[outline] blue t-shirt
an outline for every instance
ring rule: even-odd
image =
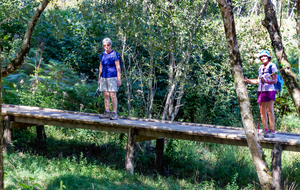
[[[117,52],[113,51],[112,51],[108,54],[105,53],[105,50],[102,55],[102,59],[100,61],[102,65],[102,70],[101,77],[104,78],[108,78],[117,77],[117,71],[115,63],[115,61],[119,61],[119,57]],[[101,58],[101,57],[99,58],[100,60]]]

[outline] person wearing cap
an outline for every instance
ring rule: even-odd
[[[105,113],[98,116],[102,119],[107,119],[116,120],[118,119],[117,110],[117,105],[118,101],[117,98],[117,94],[119,87],[121,84],[121,73],[120,62],[118,53],[112,50],[112,42],[110,38],[105,38],[102,42],[105,51],[101,54],[100,59],[100,61],[98,83],[100,91],[103,92],[104,97]],[[110,101],[109,97],[110,97],[112,101],[113,111],[111,115],[109,108],[110,102]]]
[[[273,73],[279,72],[278,71],[277,67],[274,63],[270,62],[271,58],[270,53],[266,50],[264,50],[260,52],[259,60],[260,59],[261,60],[263,64],[259,67],[259,75],[258,79],[249,79],[245,76],[245,82],[247,83],[254,84],[258,84],[257,97],[257,102],[260,103],[260,108],[261,118],[263,126],[263,132],[258,134],[260,134],[260,136],[264,136],[266,138],[274,138],[275,136],[274,128],[275,124],[275,118],[273,109],[274,103],[276,99],[276,92],[274,84],[278,83],[277,82],[277,75]],[[267,124],[268,119],[269,120],[270,129],[268,129]],[[271,69],[272,73],[270,73],[269,67],[271,67]],[[267,117],[268,114],[268,118]]]

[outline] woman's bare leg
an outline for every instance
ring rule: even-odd
[[[275,118],[273,109],[274,103],[274,101],[272,100],[268,102],[264,102],[266,103],[266,108],[269,120],[270,130],[274,130],[275,122]]]
[[[105,91],[103,92],[104,98],[104,100],[105,110],[109,110],[110,102],[109,96],[109,92]]]
[[[110,92],[110,96],[112,100],[113,110],[115,112],[117,112],[117,103],[118,105],[117,98],[117,93],[115,92]]]
[[[267,122],[267,117],[266,106],[266,102],[262,102],[261,105],[261,111],[260,109],[261,113],[261,118],[263,126],[264,129],[268,129]]]

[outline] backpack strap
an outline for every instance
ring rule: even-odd
[[[269,69],[269,73],[272,74],[272,64],[270,64]]]
[[[117,57],[116,51],[114,51],[114,62],[116,59],[116,55]]]
[[[263,64],[261,65],[260,66],[258,70],[259,74],[260,74],[262,66],[263,66]]]
[[[100,59],[99,57],[101,64],[102,62],[102,60],[104,52],[103,51],[100,55]]]

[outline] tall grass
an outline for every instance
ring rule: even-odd
[[[22,189],[22,183],[40,189],[35,183],[45,189],[59,189],[62,182],[66,189],[260,189],[256,173],[247,147],[242,147],[169,139],[165,147],[165,151],[163,168],[163,172],[159,174],[154,170],[154,161],[155,157],[154,142],[151,145],[152,149],[147,151],[147,142],[139,143],[136,150],[135,172],[134,176],[129,175],[125,170],[125,148],[127,137],[119,134],[80,129],[76,129],[66,130],[66,128],[50,126],[46,126],[47,141],[45,145],[38,150],[35,146],[36,132],[34,127],[23,131],[17,130],[14,131],[14,140],[15,152],[4,156],[5,173],[6,171],[5,180],[6,189]],[[282,181],[289,185],[294,182],[297,186],[300,182],[300,173],[298,169],[300,165],[299,153],[284,151],[282,157]],[[269,167],[271,160],[271,150],[265,150]]]

